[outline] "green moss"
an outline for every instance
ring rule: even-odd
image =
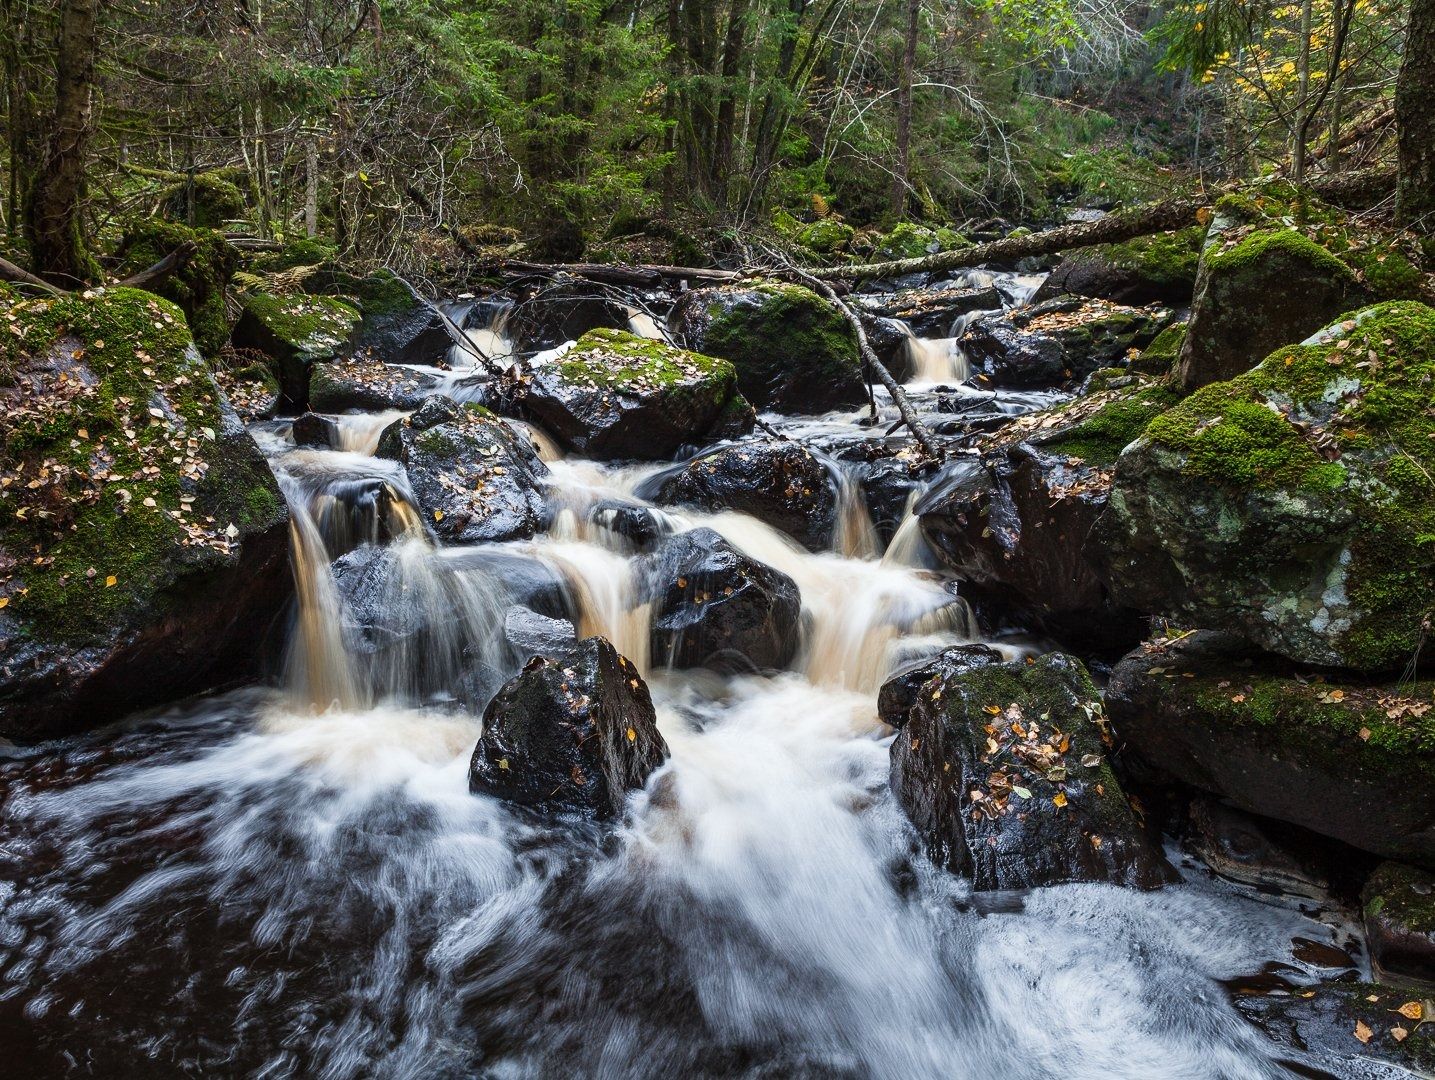
[[[386,268],[362,277],[345,271],[332,264],[326,264],[303,283],[306,292],[338,297],[356,305],[366,320],[404,313],[414,308],[414,298],[403,281]]]
[[[1388,921],[1405,927],[1416,933],[1435,936],[1435,878],[1430,873],[1397,863],[1388,862],[1382,864],[1367,882],[1362,892],[1363,909],[1368,918],[1383,915]]]
[[[728,306],[716,303],[709,307],[710,320],[703,346],[716,355],[741,359],[743,368],[752,368],[758,381],[781,369],[802,371],[805,378],[828,379],[838,383],[849,381],[860,363],[855,335],[845,316],[815,293],[800,286],[770,282],[748,287],[739,287],[739,291],[755,291],[764,298],[758,306],[739,304]]]
[[[177,304],[184,312],[197,345],[206,356],[215,356],[228,340],[230,329],[226,308],[225,291],[237,263],[236,253],[220,233],[210,229],[196,229],[152,219],[133,227],[122,242],[117,254],[121,260],[120,275],[127,275],[146,269],[184,245],[192,245],[194,250],[181,269],[166,278],[152,290]]]
[[[1147,375],[1166,375],[1174,369],[1187,333],[1188,323],[1175,323],[1165,327],[1149,345],[1135,358],[1128,365],[1130,370]]]
[[[349,304],[336,298],[324,296],[285,296],[262,292],[245,294],[243,306],[277,338],[299,353],[328,356],[349,337],[360,320],[360,313]]]
[[[333,259],[337,250],[325,241],[306,238],[296,238],[286,242],[280,251],[259,253],[249,259],[248,266],[254,273],[275,273],[300,267],[321,265]]]
[[[45,300],[9,302],[5,314],[21,332],[5,341],[0,359],[0,387],[33,386],[37,392],[12,398],[1,463],[11,481],[0,494],[0,547],[17,561],[0,581],[10,612],[39,637],[78,644],[99,638],[127,617],[163,609],[169,588],[188,571],[226,557],[229,525],[246,529],[282,519],[283,506],[263,460],[226,452],[221,396],[193,345],[181,311],[169,302],[137,289],[109,289]]]
[[[846,248],[855,234],[855,229],[849,225],[829,218],[814,222],[802,229],[797,238],[798,243],[812,252],[820,254],[831,254]]]
[[[907,222],[901,222],[886,234],[878,244],[877,257],[882,260],[891,260],[917,258],[942,249],[942,241],[935,229]]]
[[[1193,288],[1205,233],[1204,227],[1196,226],[1175,232],[1154,234],[1098,249],[1113,266],[1139,273],[1144,280],[1173,291]]]
[[[244,218],[247,212],[247,201],[242,190],[222,172],[202,172],[168,187],[162,196],[165,214],[178,221],[191,222],[195,227],[217,229],[231,221]]]
[[[1122,449],[1141,435],[1151,421],[1180,400],[1177,391],[1163,385],[1150,385],[1106,404],[1082,421],[1045,445],[1095,465],[1105,467],[1114,464]]]
[[[1208,255],[1212,268],[1238,278],[1243,269],[1259,270],[1264,264],[1281,257],[1310,265],[1328,274],[1333,278],[1348,278],[1353,280],[1354,275],[1348,266],[1325,249],[1294,228],[1255,232],[1229,250]]]
[[[717,402],[725,402],[736,389],[736,373],[731,364],[724,360],[692,352],[615,329],[601,328],[586,332],[556,366],[565,380],[621,391],[634,386],[660,388],[672,391],[690,388],[693,392],[712,394]]]

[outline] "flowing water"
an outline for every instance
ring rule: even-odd
[[[814,554],[746,515],[654,510],[667,531],[706,526],[799,584],[806,627],[792,671],[766,678],[669,671],[647,651],[649,615],[634,586],[634,553],[594,509],[600,502],[642,504],[634,493],[659,466],[617,468],[564,457],[537,431],[551,470],[552,529],[530,541],[446,549],[427,536],[398,465],[371,456],[386,417],[341,417],[341,451],[294,449],[280,424],[257,430],[291,506],[297,605],[277,685],[194,701],[87,738],[0,758],[0,1066],[16,1076],[345,1078],[574,1077],[1108,1078],[1290,1076],[1269,1044],[1234,1014],[1218,981],[1292,958],[1293,937],[1332,940],[1338,932],[1286,903],[1244,895],[1189,866],[1185,884],[1150,894],[1087,884],[990,899],[922,858],[887,786],[889,732],[877,721],[875,693],[892,667],[980,633],[954,582],[933,571],[910,511],[884,555],[858,484],[834,466],[841,510],[831,552]],[[648,676],[671,759],[632,800],[625,824],[606,834],[578,820],[537,818],[468,792],[467,769],[484,703],[525,658],[503,635],[511,604],[560,605],[584,634],[603,633]]]

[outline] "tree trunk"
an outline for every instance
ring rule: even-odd
[[[898,220],[905,216],[910,174],[910,139],[911,131],[913,82],[921,5],[921,0],[906,0],[906,23],[900,64],[895,137],[897,156],[892,188],[892,206],[894,215]]]
[[[32,187],[28,219],[31,251],[35,269],[40,275],[59,284],[74,285],[92,279],[96,268],[83,243],[82,222],[85,169],[91,118],[97,44],[96,18],[100,0],[64,0],[60,12],[60,27],[57,47],[55,105],[52,134],[45,162]]]
[[[1435,225],[1435,108],[1431,107],[1435,99],[1435,0],[1411,0],[1404,54],[1396,86],[1396,113],[1398,148],[1397,204],[1399,220],[1404,224],[1418,226],[1429,232]]]
[[[1292,179],[1298,185],[1303,184],[1305,177],[1306,147],[1309,115],[1311,39],[1313,8],[1313,0],[1303,0],[1300,26],[1301,38],[1298,56],[1299,86],[1299,98],[1296,111],[1296,121],[1292,138]]]
[[[311,239],[317,237],[318,227],[318,149],[316,136],[310,135],[305,142],[305,193],[304,216],[306,236]]]

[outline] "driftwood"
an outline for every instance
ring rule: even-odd
[[[497,263],[495,268],[507,276],[554,276],[564,273],[601,283],[637,287],[652,287],[660,285],[666,280],[689,280],[713,282],[731,282],[744,276],[741,272],[699,268],[643,264],[639,265],[566,263],[552,264],[511,260]]]

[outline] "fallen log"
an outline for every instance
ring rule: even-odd
[[[64,295],[64,290],[32,274],[0,256],[0,280],[26,285],[40,289],[51,295],[57,296]]]
[[[730,282],[745,276],[742,272],[677,266],[642,264],[638,265],[615,264],[561,263],[554,264],[509,260],[496,264],[495,268],[507,276],[553,276],[567,274],[603,283],[636,287],[654,287],[666,280],[689,280],[715,282]]]
[[[149,267],[115,283],[116,286],[143,289],[149,289],[161,282],[186,265],[197,249],[197,244],[192,241],[187,241]]]

